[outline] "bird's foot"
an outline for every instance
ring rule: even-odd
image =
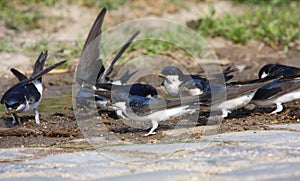
[[[144,134],[144,137],[152,135],[155,135],[157,133],[155,132],[150,132],[146,134]]]
[[[35,118],[35,120],[36,124],[40,124],[40,119],[39,118]]]
[[[18,118],[16,114],[13,114],[12,117],[13,119],[12,124],[14,125],[18,122],[19,125],[21,125],[21,120],[19,119]]]
[[[16,123],[16,121],[13,117],[12,124],[15,125]]]
[[[283,107],[281,103],[276,103],[277,107],[274,111],[270,113],[270,116],[272,116],[282,111],[283,109]]]
[[[276,111],[271,112],[270,115],[271,116],[273,116],[277,114],[279,112],[275,110]]]
[[[224,118],[228,117],[228,114],[232,112],[228,110],[222,110],[222,114],[221,117]]]

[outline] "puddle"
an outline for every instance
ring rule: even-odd
[[[57,97],[45,98],[43,98],[38,110],[41,115],[49,115],[57,113],[60,113],[65,111],[69,111],[72,106],[72,99],[70,93],[69,95],[65,95]],[[11,124],[11,116],[6,114],[5,106],[1,104],[0,109],[0,128],[4,128],[14,126],[12,125]],[[22,118],[31,117],[34,119],[34,111],[28,111],[30,112],[20,113],[17,115]]]
[[[53,114],[57,112],[60,112],[71,107],[72,107],[72,99],[71,95],[65,95],[58,97],[44,98],[41,103],[39,107],[39,112],[42,114]]]

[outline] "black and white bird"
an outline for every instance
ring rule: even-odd
[[[112,106],[108,106],[112,103],[111,102],[110,96],[106,96],[108,95],[106,94],[111,95],[111,92],[114,92],[116,94],[129,95],[133,95],[137,96],[150,98],[152,97],[156,97],[158,94],[156,89],[152,86],[148,84],[144,84],[138,83],[126,85],[117,85],[110,83],[96,83],[95,87],[96,87],[95,91],[101,91],[106,93],[104,97],[98,94],[94,94],[94,92],[92,91],[84,90],[89,92],[93,92],[93,97],[90,99],[95,99],[97,103],[97,104],[101,110],[106,110],[115,111],[118,117],[121,118],[125,118],[122,113],[122,110],[118,109],[119,108]]]
[[[251,103],[252,103],[259,106],[265,106],[276,105],[277,108],[273,111],[272,110],[271,114],[280,113],[283,109],[283,103],[291,102],[300,99],[300,74],[297,73],[296,68],[292,67],[291,66],[292,69],[288,71],[289,73],[290,71],[290,76],[287,75],[287,71],[286,73],[283,73],[286,71],[279,71],[278,74],[284,77],[277,80],[266,85],[261,88],[259,88],[252,100]],[[274,72],[270,71],[272,75],[272,77],[276,77],[276,74]]]
[[[102,30],[102,26],[106,12],[106,8],[103,8],[99,14],[94,22],[92,27],[88,35],[82,50],[80,58],[79,63],[76,70],[75,79],[76,83],[81,86],[84,86],[85,82],[94,83],[99,82],[103,83],[124,84],[128,77],[132,76],[132,74],[128,73],[119,80],[114,81],[109,78],[109,75],[113,72],[113,67],[117,61],[127,49],[134,39],[140,32],[137,32],[122,46],[120,50],[110,63],[106,69],[103,64],[102,60],[100,57],[100,46]]]
[[[242,108],[248,105],[254,96],[258,89],[264,86],[269,83],[275,81],[272,79],[258,79],[242,82],[235,82],[224,84],[210,84],[210,90],[203,94],[198,97],[203,106],[201,108],[205,110],[208,110],[212,112],[218,111],[222,111],[222,118],[226,118],[231,111],[237,109]]]
[[[300,75],[300,68],[296,67],[279,64],[268,64],[264,66],[260,69],[260,70],[258,75],[260,79],[267,77],[276,77],[281,76],[285,77],[293,75]]]
[[[249,104],[258,89],[269,83],[274,80],[269,78],[265,79],[259,79],[242,82],[234,82],[221,84],[215,83],[210,83],[209,80],[198,75],[186,75],[177,67],[173,66],[169,66],[164,68],[160,75],[164,80],[163,84],[168,93],[173,96],[178,96],[179,92],[188,95],[198,95],[202,106],[201,107],[202,110],[211,111],[211,112],[222,111],[222,116],[223,118],[227,117],[230,112],[234,110],[244,107]],[[223,71],[225,77],[225,81],[229,81],[232,77],[231,73],[236,70],[229,67]]]
[[[173,96],[178,98],[179,94],[184,95],[200,95],[208,91],[209,91],[209,80],[206,78],[204,78],[200,75],[198,75],[184,74],[178,67],[174,66],[167,66],[162,70],[160,75],[158,76],[164,79],[162,84],[166,90],[169,95]],[[236,69],[229,67],[223,70],[223,74],[216,74],[215,77],[217,78],[222,75],[225,79],[225,81],[231,80],[230,79],[234,76],[230,75],[230,74],[235,71],[236,71]]]
[[[12,114],[13,120],[13,125],[17,121],[21,124],[17,117],[17,113],[26,112],[34,109],[35,117],[36,124],[40,124],[39,114],[38,107],[42,99],[43,91],[42,80],[42,76],[50,71],[66,62],[67,61],[62,61],[45,69],[43,69],[48,54],[47,51],[41,53],[36,62],[34,68],[32,75],[28,78],[22,73],[15,69],[11,69],[12,73],[21,81],[9,89],[5,92],[1,99],[1,104],[4,104],[6,108],[8,114]]]
[[[94,95],[87,91],[86,92],[86,88],[97,90],[98,89],[96,85],[98,83],[108,83],[120,85],[124,84],[134,73],[126,72],[120,80],[113,80],[108,77],[112,73],[114,65],[121,56],[132,42],[139,32],[135,33],[121,48],[120,50],[110,63],[106,69],[105,68],[102,61],[100,57],[100,43],[102,31],[102,26],[106,12],[104,7],[97,17],[90,31],[83,47],[83,48],[77,69],[76,68],[75,80],[77,84],[80,88],[76,95],[75,95],[78,105],[84,105],[83,101],[88,100],[93,97],[97,104],[102,110],[113,111],[110,107],[105,106],[108,100],[104,97],[98,95]]]
[[[118,88],[120,89],[115,89],[111,91],[109,90],[105,91],[103,90],[99,90],[95,91],[95,94],[105,97],[110,100],[110,106],[114,107],[115,109],[119,110],[123,118],[132,120],[137,121],[141,121],[145,122],[147,121],[151,122],[152,126],[150,130],[145,136],[153,135],[158,126],[159,122],[178,117],[187,114],[195,112],[198,108],[199,102],[198,97],[194,97],[184,100],[179,98],[167,99],[160,98],[156,97],[152,97],[133,95],[126,91],[119,91],[124,88]]]

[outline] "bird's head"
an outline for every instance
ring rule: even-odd
[[[268,64],[264,66],[260,69],[259,74],[259,78],[262,79],[268,76],[272,70],[273,70],[276,65],[277,64]]]
[[[6,99],[5,102],[5,106],[8,113],[12,113],[21,112],[25,109],[26,105],[26,100],[24,96],[25,95],[21,95],[18,94],[11,96]]]
[[[184,75],[183,73],[178,67],[174,66],[168,66],[164,68],[159,75],[159,77],[163,78],[164,80],[165,81],[166,81],[171,84],[177,84],[179,85],[181,81],[180,81],[182,76]],[[163,82],[162,84],[164,84]]]

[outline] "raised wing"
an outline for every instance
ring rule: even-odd
[[[32,76],[36,75],[38,73],[43,70],[46,59],[47,59],[48,53],[46,50],[45,52],[41,52],[41,53],[35,63],[33,71]],[[41,81],[41,78],[40,79]]]
[[[125,44],[121,49],[110,63],[106,69],[101,76],[99,80],[99,82],[104,83],[105,83],[107,78],[113,70],[113,67],[114,65],[121,56],[129,46],[137,35],[140,33],[138,32],[136,32]]]
[[[20,81],[27,79],[27,77],[19,71],[13,68],[12,67],[11,71],[18,79]]]
[[[31,77],[28,79],[28,82],[31,82],[32,81],[40,78],[45,74],[49,72],[59,66],[65,63],[67,61],[65,60],[60,62],[59,62],[53,65],[48,67],[45,69],[44,69]]]
[[[104,7],[97,17],[91,29],[85,42],[77,68],[75,77],[75,81],[80,85],[82,84],[82,80],[86,80],[91,82],[95,82],[98,78],[104,71],[105,70],[103,66],[102,61],[100,58],[100,46],[101,36],[102,30],[101,30],[104,19],[106,13],[106,9]]]

